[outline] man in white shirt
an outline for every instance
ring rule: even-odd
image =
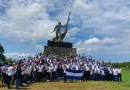
[[[10,83],[12,79],[13,74],[14,75],[16,67],[15,65],[9,64],[9,66],[7,70],[8,70],[8,89],[12,88],[10,87]]]
[[[6,82],[7,85],[7,77],[6,73],[8,66],[4,64],[3,65],[1,68],[2,74],[2,81],[1,79],[2,83],[2,86],[4,86]]]
[[[64,74],[64,83],[68,82],[66,80],[66,68],[67,70],[66,65],[63,66]]]
[[[48,78],[47,76],[47,81],[50,81],[53,68],[51,64],[49,64],[48,67],[47,71],[48,75],[47,74]]]
[[[113,79],[112,67],[110,67],[109,72],[109,78],[111,82]]]
[[[40,63],[37,67],[38,71],[37,75],[38,73],[38,81],[41,82],[43,69],[43,65]]]
[[[113,77],[114,81],[118,81],[118,71],[116,67],[114,67],[113,70]]]
[[[90,68],[86,63],[85,66],[85,73],[84,71],[86,80],[89,80],[90,74]]]
[[[57,66],[55,62],[54,65],[51,67],[53,67],[52,74],[52,78],[53,80],[56,79],[57,73]]]
[[[118,81],[122,81],[122,77],[121,73],[122,69],[120,68],[118,68]]]

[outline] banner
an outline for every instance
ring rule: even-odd
[[[66,69],[66,79],[71,79],[82,80],[83,78],[83,70],[72,70]]]

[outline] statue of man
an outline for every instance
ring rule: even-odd
[[[63,28],[67,26],[65,26],[61,25],[61,22],[58,22],[58,26],[57,24],[56,27],[55,27],[53,32],[56,31],[56,36],[57,40],[58,38],[59,33],[61,36],[61,31],[60,30],[62,26]]]
[[[58,40],[58,36],[62,35],[61,34],[61,31],[59,30],[63,27],[64,28],[67,26],[70,19],[70,16],[71,12],[70,10],[67,22],[65,26],[61,25],[61,22],[58,22],[58,26],[57,24],[56,27],[55,27],[53,32],[56,31],[56,37]]]

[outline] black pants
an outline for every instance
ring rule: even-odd
[[[56,79],[56,72],[52,72],[52,79]]]
[[[83,76],[83,80],[86,80],[87,78],[87,71],[84,71]]]
[[[86,79],[89,80],[90,76],[90,71],[86,71]]]
[[[107,73],[109,72],[105,73],[105,80],[107,80],[108,82],[109,78],[109,73]]]
[[[120,74],[118,74],[118,81],[122,81],[122,75]]]
[[[7,77],[6,73],[2,73],[2,84],[6,83],[7,85]]]
[[[47,70],[44,70],[44,72],[43,77],[46,78],[47,78],[47,74],[48,76]]]
[[[113,79],[113,75],[111,74],[109,74],[109,80],[112,81]]]
[[[12,76],[8,76],[8,83],[7,81],[8,85],[8,88],[10,88],[10,83],[12,79]]]
[[[42,72],[38,72],[38,81],[40,82],[42,78]]]
[[[12,82],[13,86],[15,84],[16,76],[15,74],[14,74]]]
[[[97,75],[99,74],[95,73],[94,74],[94,80],[97,80]]]
[[[64,82],[66,82],[66,73],[64,73]]]
[[[51,73],[49,71],[47,74],[47,80],[50,80],[51,76]]]

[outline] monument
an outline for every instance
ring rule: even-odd
[[[57,33],[56,34],[56,36],[51,40],[53,41],[50,41],[48,40],[47,46],[44,46],[44,53],[56,55],[60,55],[71,56],[75,56],[76,54],[76,48],[73,48],[73,44],[69,42],[63,42],[64,39],[68,31],[68,24],[70,20],[70,16],[71,12],[69,12],[69,14],[67,22],[64,26],[60,24],[62,23],[60,22],[58,22],[58,25],[56,25],[53,32]],[[61,31],[60,32],[61,28],[65,28],[65,30],[62,34]]]

